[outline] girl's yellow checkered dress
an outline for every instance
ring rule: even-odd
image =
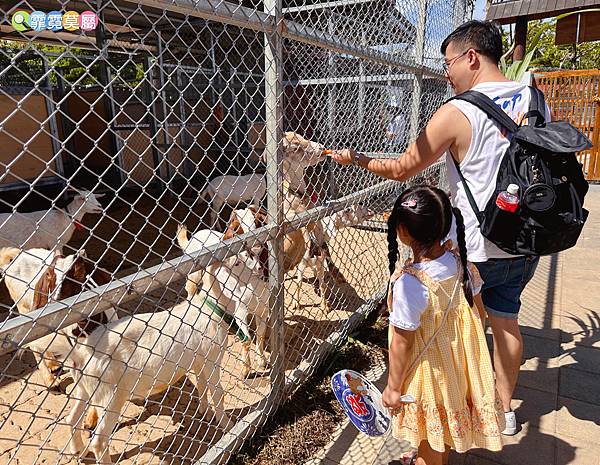
[[[405,404],[395,411],[393,419],[393,435],[397,438],[407,440],[416,448],[422,440],[427,440],[433,449],[443,453],[446,444],[458,452],[464,452],[472,448],[485,448],[496,452],[502,448],[501,432],[504,428],[504,416],[502,407],[496,393],[493,370],[481,322],[476,310],[469,307],[461,287],[457,289],[453,302],[449,302],[457,279],[461,279],[461,275],[440,281],[434,281],[424,272],[409,265],[398,267],[392,276],[388,304],[391,312],[391,304],[393,284],[402,273],[408,273],[416,277],[428,288],[429,294],[428,306],[421,316],[420,326],[415,332],[415,339],[408,367],[422,351],[438,327],[443,327],[412,370],[408,373],[403,386],[403,393],[413,395],[417,403]],[[473,280],[481,280],[477,271],[473,265],[470,269]],[[443,323],[443,314],[449,305],[448,315]],[[390,341],[393,329],[390,324]],[[463,268],[457,263],[458,271]]]

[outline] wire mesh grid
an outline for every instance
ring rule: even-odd
[[[34,1],[0,2],[0,164],[0,266],[3,284],[0,293],[0,464],[76,463],[86,453],[99,463],[223,463],[344,338],[381,299],[386,287],[385,215],[398,193],[410,183],[446,184],[444,164],[436,164],[407,184],[384,180],[355,168],[336,165],[323,155],[324,149],[350,146],[381,157],[398,157],[448,94],[437,53],[442,39],[467,16],[470,2],[425,0],[247,1],[238,3],[179,0]]]

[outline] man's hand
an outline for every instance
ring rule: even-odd
[[[393,389],[388,385],[385,389],[382,395],[382,400],[384,406],[390,409],[395,409],[401,407],[404,402],[401,402],[402,392]]]
[[[351,165],[354,159],[357,155],[355,149],[344,149],[342,150],[334,150],[331,155],[333,160],[342,165]]]

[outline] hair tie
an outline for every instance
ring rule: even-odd
[[[417,202],[416,199],[413,198],[405,201],[401,203],[401,206],[406,207],[413,209],[417,206]]]

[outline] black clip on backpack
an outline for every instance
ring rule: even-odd
[[[529,112],[525,115],[528,119],[528,126],[518,125],[488,97],[480,92],[468,91],[451,98],[467,101],[485,112],[488,116],[512,135],[510,146],[501,160],[494,193],[483,211],[479,211],[476,203],[456,160],[454,162],[470,203],[478,219],[482,235],[507,253],[515,255],[547,255],[567,249],[575,245],[589,213],[583,207],[583,201],[589,187],[575,153],[593,146],[585,135],[566,121],[545,122],[545,106],[543,92],[531,87],[532,96]],[[506,190],[509,184],[518,184],[519,207],[515,213],[502,210],[495,203],[499,193]]]

